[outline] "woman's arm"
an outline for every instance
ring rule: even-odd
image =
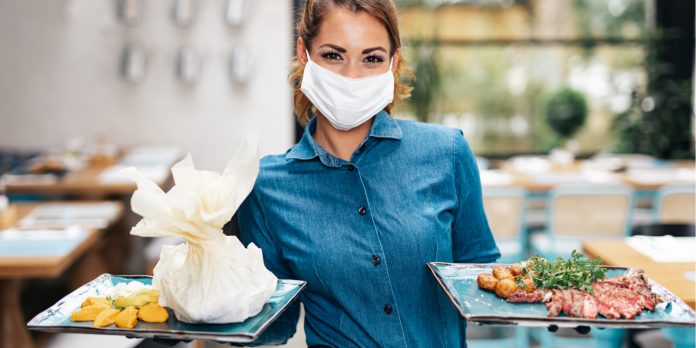
[[[252,242],[262,250],[265,267],[280,279],[295,279],[291,270],[283,258],[281,250],[275,238],[267,227],[265,215],[256,191],[254,189],[239,208],[238,213],[241,241],[246,246]],[[295,301],[254,343],[244,345],[253,346],[274,344],[283,344],[294,335],[299,317],[300,311],[299,301]]]
[[[479,173],[474,156],[461,131],[457,130],[454,141],[454,178],[458,203],[455,213],[452,230],[453,240],[453,262],[472,263],[478,262],[482,263],[493,262],[499,258],[500,254],[489,227],[483,206],[482,194]]]

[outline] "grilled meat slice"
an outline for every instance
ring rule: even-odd
[[[610,281],[608,282],[594,282],[593,287],[594,293],[599,302],[598,309],[599,313],[610,319],[614,319],[619,317],[631,319],[638,315],[642,312],[643,307],[639,298],[633,291],[621,284],[617,284]],[[618,312],[619,316],[615,316]]]
[[[549,290],[546,294],[544,299],[545,304],[547,308],[549,318],[550,317],[557,317],[561,313],[563,306],[563,296],[561,290]]]
[[[598,307],[596,299],[592,296],[587,293],[584,293],[582,316],[583,318],[594,319],[598,316]]]
[[[541,302],[546,292],[540,289],[537,289],[529,293],[523,290],[519,290],[510,295],[507,299],[508,302],[519,303],[519,302],[532,303]]]

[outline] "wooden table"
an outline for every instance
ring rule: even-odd
[[[62,274],[80,258],[80,263],[94,272],[101,273],[103,268],[102,260],[96,252],[103,230],[89,230],[87,236],[74,248],[66,255],[55,257],[0,257],[0,347],[32,347],[33,343],[26,328],[20,304],[20,283],[23,278],[56,278]],[[17,222],[31,211],[38,204],[15,205]],[[75,273],[79,272],[79,266]]]
[[[685,272],[692,272],[696,271],[696,263],[659,263],[633,249],[622,240],[589,240],[583,242],[582,248],[584,253],[590,257],[597,257],[601,259],[603,264],[610,266],[629,267],[643,269],[649,277],[669,290],[684,301],[692,308],[696,308],[696,282],[685,277]]]
[[[28,194],[45,195],[67,195],[77,197],[83,199],[101,199],[112,196],[127,196],[132,194],[136,187],[135,183],[129,182],[105,182],[100,179],[101,174],[106,170],[111,167],[111,164],[89,165],[82,169],[67,173],[55,182],[6,182],[6,191],[8,195],[24,195]],[[169,165],[167,172],[163,180],[156,183],[164,189],[171,187],[172,182],[171,165]]]
[[[135,191],[136,185],[133,183],[104,183],[99,179],[102,172],[109,167],[103,166],[97,167],[90,167],[67,174],[56,182],[48,183],[33,182],[13,183],[7,183],[6,188],[7,195],[33,194],[44,195],[68,195],[91,199],[99,199],[110,196],[119,196],[130,195]],[[171,178],[171,172],[165,180],[157,183],[160,187],[165,187],[170,186]]]

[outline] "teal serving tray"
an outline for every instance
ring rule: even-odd
[[[107,274],[103,274],[94,280],[84,285],[32,319],[26,326],[31,330],[67,333],[101,334],[110,335],[120,335],[132,338],[151,338],[189,340],[193,339],[243,343],[255,341],[263,331],[284,312],[287,307],[297,298],[306,285],[306,281],[290,280],[279,280],[274,294],[264,306],[260,313],[240,323],[222,324],[189,324],[178,321],[175,317],[173,312],[169,309],[169,320],[165,323],[147,323],[140,320],[134,329],[122,329],[113,325],[101,328],[92,327],[93,322],[71,322],[71,314],[81,307],[81,303],[89,296],[105,296],[100,292],[119,283],[126,283],[137,280],[147,285],[151,284],[152,278],[148,276],[119,276]]]
[[[696,314],[687,304],[665,288],[652,280],[648,279],[653,291],[668,301],[659,305],[653,312],[645,310],[634,319],[609,319],[599,316],[595,319],[574,318],[563,315],[556,317],[548,317],[545,305],[541,303],[510,303],[498,297],[494,293],[480,289],[477,283],[477,278],[480,273],[486,272],[491,273],[492,268],[501,264],[460,264],[437,262],[427,263],[435,278],[451,301],[465,320],[482,325],[548,326],[552,324],[561,327],[592,326],[614,328],[649,328],[674,326],[685,327],[696,327]],[[613,267],[607,267],[607,276],[612,277],[626,273],[630,269]]]

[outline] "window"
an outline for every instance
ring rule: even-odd
[[[578,92],[585,98],[588,111],[586,120],[572,142],[582,154],[613,148],[611,125],[615,117],[635,105],[635,95],[644,95],[647,82],[645,70],[645,40],[651,9],[648,2],[637,0],[482,0],[457,1],[435,0],[409,1],[396,1],[400,8],[404,55],[417,77],[411,102],[402,104],[395,112],[396,116],[440,123],[463,129],[475,152],[485,156],[497,157],[520,153],[546,152],[562,143],[560,137],[550,129],[546,120],[546,104],[550,97],[566,87]]]

